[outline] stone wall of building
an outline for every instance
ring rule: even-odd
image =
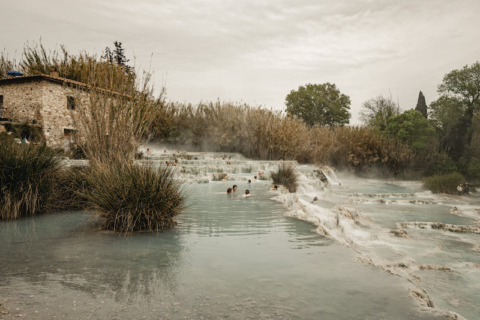
[[[3,97],[3,106],[4,108],[3,117],[14,121],[20,123],[27,121],[31,124],[34,119],[36,123],[42,124],[41,110],[43,97],[43,83],[38,81],[36,82],[14,83],[8,83],[0,85],[0,93]]]
[[[3,95],[4,117],[14,121],[16,123],[37,123],[42,126],[48,145],[63,148],[67,146],[70,138],[65,136],[66,130],[74,131],[76,129],[74,120],[81,105],[88,105],[89,101],[88,93],[83,90],[68,86],[65,84],[54,82],[43,79],[41,80],[0,84],[0,95]],[[67,96],[73,97],[77,110],[69,110],[67,107]],[[80,137],[82,130],[78,130]]]
[[[66,147],[70,138],[65,135],[66,130],[77,130],[75,120],[78,119],[78,109],[85,106],[89,103],[88,93],[80,89],[78,89],[57,83],[47,82],[43,89],[43,105],[41,113],[44,120],[43,125],[45,136],[49,145],[60,147]],[[67,107],[67,97],[69,96],[73,97],[75,104],[75,110],[69,110]]]

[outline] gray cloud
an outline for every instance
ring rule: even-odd
[[[62,43],[74,51],[83,49],[99,53],[116,40],[123,42],[129,56],[136,55],[136,64],[156,71],[156,81],[159,85],[168,71],[168,97],[174,100],[197,102],[201,100],[230,100],[261,104],[268,107],[283,108],[283,101],[289,91],[307,83],[334,82],[345,93],[351,96],[353,121],[357,123],[361,103],[371,97],[391,91],[405,109],[414,108],[419,90],[425,92],[428,103],[436,98],[436,88],[445,73],[478,60],[480,49],[480,26],[476,15],[480,8],[480,2],[473,0],[449,1],[445,0],[407,1],[382,0],[338,1],[315,1],[311,0],[291,1],[162,1],[140,0],[136,2],[126,1],[100,1],[87,0],[80,3],[56,0],[44,1],[2,1],[2,31],[0,35],[0,44],[13,54],[16,48],[18,57],[25,40],[41,40],[48,48]]]

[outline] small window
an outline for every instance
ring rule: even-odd
[[[64,128],[64,137],[69,137],[73,136],[76,132],[76,130],[74,129],[68,129]]]
[[[75,110],[75,98],[72,96],[67,96],[67,109],[70,110]]]
[[[0,95],[0,118],[3,118],[4,111],[3,102],[3,95]]]

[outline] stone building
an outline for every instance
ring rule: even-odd
[[[67,147],[71,140],[70,136],[75,130],[74,121],[77,110],[80,105],[88,103],[88,87],[86,84],[63,78],[58,77],[58,73],[53,72],[49,75],[41,75],[17,77],[0,80],[0,120],[16,123],[21,123],[26,122],[40,125],[43,129],[47,144],[54,147]]]

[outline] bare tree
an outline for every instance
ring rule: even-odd
[[[366,126],[380,130],[384,131],[388,125],[388,120],[391,116],[400,115],[400,108],[398,103],[394,101],[391,95],[387,96],[380,95],[374,98],[369,99],[362,104],[362,109],[360,112],[360,118]]]

